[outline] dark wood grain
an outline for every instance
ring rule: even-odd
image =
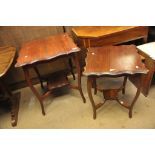
[[[6,74],[6,73],[12,64],[13,61],[15,56],[16,50],[14,47],[6,46],[4,47],[0,47],[0,77],[1,77]]]
[[[37,63],[35,62],[50,60],[59,56],[64,55],[68,55],[68,54],[80,51],[80,50],[75,44],[72,40],[67,33],[64,34],[56,35],[41,39],[35,40],[32,41],[24,44],[19,52],[19,56],[17,60],[17,62],[15,66],[18,67],[30,64]]]
[[[129,110],[129,117],[132,118],[132,113],[133,107],[135,104],[140,94],[142,83],[142,75],[147,73],[148,71],[143,63],[142,63],[140,55],[137,52],[136,46],[134,45],[124,45],[120,46],[111,46],[97,47],[89,48],[88,51],[86,61],[86,66],[84,71],[84,75],[86,75],[88,79],[87,80],[87,87],[88,95],[92,105],[93,111],[93,118],[96,119],[96,110],[100,107],[105,104],[106,100],[114,100],[118,102],[121,105]],[[93,99],[91,89],[93,86],[93,84],[97,77],[102,77],[100,76],[105,76],[113,78],[124,76],[124,81],[121,87],[116,89],[100,89],[99,90],[95,83],[95,86],[96,90],[103,92],[104,99],[105,99],[103,103],[96,104]],[[137,75],[137,90],[135,96],[132,101],[131,104],[127,104],[126,102],[119,100],[118,92],[122,90],[122,93],[125,94],[125,87],[127,80],[127,79],[135,75]]]
[[[136,46],[134,45],[123,45],[121,46],[111,46],[99,47],[89,48],[88,51],[86,61],[86,66],[83,74],[88,76],[93,75],[99,75],[97,76],[106,75],[110,75],[129,74],[142,73],[146,74],[148,71],[145,67],[143,63],[142,64],[141,59],[137,52]]]
[[[50,95],[53,89],[62,87],[63,86],[68,86],[69,88],[73,88],[79,90],[80,93],[84,103],[86,101],[82,91],[81,84],[81,70],[79,62],[79,54],[80,50],[73,41],[71,37],[70,38],[68,34],[65,33],[63,34],[51,36],[37,40],[34,40],[24,44],[23,45],[19,53],[19,56],[17,60],[16,67],[22,67],[24,71],[25,78],[27,82],[28,85],[32,91],[39,101],[43,115],[45,115],[45,111],[43,103],[43,100],[49,95]],[[67,75],[57,74],[55,71],[52,76],[52,77],[44,79],[41,75],[38,68],[36,67],[39,63],[40,65],[44,63],[51,62],[58,60],[60,58],[65,58],[68,60],[73,60],[76,68],[77,70],[77,86],[73,86],[68,82]],[[42,89],[43,89],[44,93],[40,94],[34,86],[33,86],[31,77],[30,72],[29,72],[32,67],[35,71],[40,81]],[[46,81],[46,85],[44,87],[43,81]],[[52,69],[56,66],[51,66]],[[71,62],[70,64],[70,68],[72,66]],[[72,73],[73,75],[73,70]]]
[[[107,45],[114,45],[130,41],[138,39],[143,38],[144,42],[148,41],[147,40],[148,34],[148,27],[144,26],[82,26],[80,27],[76,27],[72,29],[74,35],[77,41],[78,45],[78,46],[87,48],[89,47],[93,47]]]

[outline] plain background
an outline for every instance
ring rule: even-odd
[[[125,26],[155,26],[154,5],[153,0],[142,0],[144,1],[136,0],[109,0],[107,1],[101,0],[41,0],[43,1],[36,0],[5,0],[0,3],[1,8],[0,11],[0,26],[84,26]],[[96,129],[92,130],[88,129],[81,130],[73,129],[72,130],[68,129],[62,130],[58,129],[42,130],[36,129],[34,130],[28,129],[26,130],[0,130],[0,154],[55,154],[65,154],[70,155],[93,154],[97,155],[102,154],[117,154],[121,155],[126,154],[154,154],[155,133],[154,129],[146,130],[142,129],[138,130],[118,129]]]

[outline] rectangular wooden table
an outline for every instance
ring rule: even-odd
[[[107,45],[114,45],[123,43],[134,40],[142,38],[145,41],[143,42],[147,42],[148,32],[148,27],[146,26],[80,26],[72,29],[74,35],[76,40],[79,47],[84,47],[84,48],[100,46]]]
[[[45,109],[44,111],[43,101],[45,97],[49,95],[53,89],[58,88],[64,86],[68,86],[75,89],[79,90],[80,93],[84,103],[85,99],[82,91],[81,84],[81,70],[79,62],[79,54],[80,50],[75,44],[71,38],[68,34],[60,34],[58,35],[51,36],[44,38],[35,40],[28,42],[24,44],[23,45],[19,53],[19,56],[17,60],[16,67],[22,67],[24,71],[25,77],[26,80],[28,85],[32,91],[39,101],[41,106],[43,116],[44,114],[45,116]],[[43,80],[37,68],[38,63],[39,64],[46,63],[50,61],[54,61],[62,57],[66,58],[70,58],[75,62],[75,66],[76,66],[78,78],[77,77],[78,82],[77,86],[72,86],[68,81],[66,73],[60,73],[52,74],[51,79],[49,78],[45,80],[47,80],[47,84],[45,87],[43,84]],[[45,93],[41,96],[32,84],[31,78],[29,73],[29,69],[33,68],[38,76],[40,80],[41,86],[44,90],[46,89]]]
[[[145,66],[141,61],[140,55],[136,52],[138,52],[135,45],[123,45],[121,46],[114,46],[94,47],[88,48],[88,51],[86,61],[86,66],[83,74],[88,77],[87,78],[87,89],[90,100],[92,105],[93,111],[93,117],[95,120],[96,116],[96,110],[102,106],[107,100],[115,100],[121,105],[128,109],[129,109],[129,116],[131,119],[132,115],[132,110],[135,103],[139,96],[142,84],[142,75],[147,73],[148,71],[145,67]],[[99,88],[95,83],[95,88],[103,93],[104,99],[105,99],[103,103],[95,104],[95,102],[92,95],[91,89],[93,86],[97,78],[102,77],[122,77],[120,76],[124,76],[124,81],[121,87],[117,89],[105,89]],[[118,92],[121,91],[124,95],[125,93],[125,88],[126,82],[128,77],[132,77],[134,75],[138,75],[135,77],[139,80],[137,80],[137,85],[138,85],[136,94],[131,104],[129,104],[123,101],[119,100]]]

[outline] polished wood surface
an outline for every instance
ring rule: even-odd
[[[124,45],[120,46],[111,46],[99,47],[89,48],[88,51],[86,61],[86,66],[83,74],[88,76],[91,75],[99,75],[97,76],[104,75],[110,75],[129,74],[142,73],[146,74],[148,70],[146,69],[144,65],[141,61],[141,59],[137,52],[136,46],[135,45],[131,45],[125,46],[127,45]]]
[[[49,60],[57,57],[63,55],[67,55],[71,53],[77,52],[80,50],[74,43],[67,33],[64,34],[56,35],[41,39],[35,40],[32,41],[24,44],[19,52],[19,56],[17,60],[16,67],[24,66],[30,64],[36,63],[36,62]]]
[[[48,36],[54,35],[58,34],[63,33],[63,26],[0,26],[0,46],[10,45],[16,47],[16,51],[18,55],[18,53],[24,43],[33,40],[44,38]],[[24,77],[23,70],[20,68],[11,68],[9,74],[9,76],[6,76],[6,82],[10,85],[11,89],[15,90],[18,89],[25,87],[27,85]],[[58,70],[66,68],[68,64],[63,63],[63,60],[60,59],[59,61],[45,64],[40,66],[39,68],[42,75],[47,75],[51,73],[51,71],[58,71]],[[35,83],[38,83],[38,80],[35,73],[33,71],[30,71],[31,76],[32,76]],[[54,65],[57,67],[51,69],[50,65]],[[46,67],[46,71],[45,69]]]
[[[96,113],[97,109],[104,105],[107,100],[113,100],[117,101],[120,105],[128,109],[129,111],[129,117],[132,118],[132,113],[133,107],[137,100],[139,96],[141,91],[142,81],[142,75],[147,73],[148,71],[143,63],[142,63],[140,55],[137,52],[136,46],[134,45],[122,45],[120,46],[109,46],[99,47],[89,48],[88,51],[86,61],[86,66],[83,74],[87,76],[87,87],[88,95],[92,105],[93,111],[93,118],[96,119]],[[119,91],[122,91],[122,94],[125,94],[125,88],[127,80],[127,79],[135,75],[136,75],[137,83],[137,90],[135,96],[132,101],[130,105],[125,101],[120,100],[118,94]],[[104,76],[108,77],[115,78],[123,76],[125,78],[121,87],[116,89],[99,89],[96,83],[96,79],[100,77],[106,77]],[[93,98],[92,92],[91,88],[95,88],[95,94],[96,94],[98,90],[102,92],[105,100],[103,102],[96,104]]]
[[[24,72],[25,78],[28,85],[32,91],[39,101],[43,115],[45,115],[44,103],[43,102],[46,97],[51,94],[52,90],[56,88],[59,88],[63,86],[67,86],[71,88],[79,90],[79,92],[81,96],[84,103],[86,102],[85,98],[82,91],[81,84],[81,71],[79,59],[79,54],[80,50],[73,41],[69,35],[65,33],[65,34],[56,35],[41,39],[37,40],[34,40],[24,44],[21,49],[19,53],[19,56],[17,60],[16,67],[22,67]],[[66,58],[66,60],[70,60],[70,64],[72,60],[73,61],[77,70],[77,85],[74,86],[69,83],[66,74],[58,74],[55,72],[53,73],[53,77],[47,78],[43,78],[40,73],[39,71],[39,67],[36,66],[40,63],[40,65],[44,63],[51,62],[58,60],[58,58]],[[30,69],[31,69],[33,68],[40,81],[41,87],[43,90],[43,94],[40,94],[37,90],[33,85],[32,83],[32,79],[30,73]],[[52,69],[56,66],[51,66]],[[46,81],[46,85],[45,83],[43,84],[44,81]],[[73,75],[73,70],[72,73]]]
[[[138,27],[139,26],[81,26],[79,27],[73,28],[74,33],[79,37],[83,38],[98,37],[104,36],[107,35],[114,33],[123,31],[131,29]]]
[[[148,34],[148,27],[142,26],[84,26],[80,27],[77,27],[72,29],[73,33],[78,44],[78,46],[87,48],[89,47],[93,47],[107,45],[114,45],[123,43],[134,40],[138,39],[143,38],[144,42],[148,41],[147,40]]]
[[[1,77],[6,74],[6,73],[12,64],[13,61],[15,56],[16,50],[14,47],[6,46],[4,47],[0,47],[0,77]]]

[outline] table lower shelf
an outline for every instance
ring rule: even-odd
[[[49,91],[54,89],[63,87],[69,85],[69,80],[68,82],[67,74],[64,72],[58,72],[51,74],[49,78],[48,76],[47,83],[47,88]]]

